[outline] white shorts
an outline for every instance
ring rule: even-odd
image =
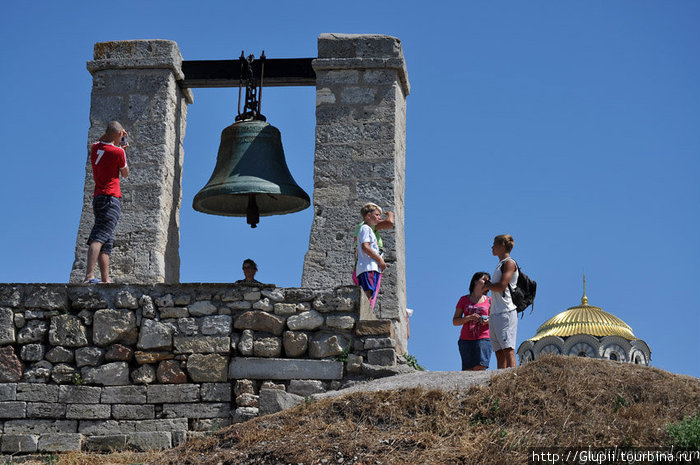
[[[493,351],[497,351],[515,347],[517,330],[517,320],[518,318],[516,310],[506,311],[506,312],[489,315],[489,326],[490,338]]]

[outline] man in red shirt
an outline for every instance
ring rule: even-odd
[[[95,217],[95,223],[87,241],[88,250],[86,274],[84,283],[95,283],[99,282],[94,275],[95,264],[99,264],[102,282],[108,283],[112,281],[109,276],[109,259],[114,243],[114,233],[121,209],[120,201],[121,197],[120,182],[119,176],[127,177],[129,173],[124,149],[128,146],[127,133],[118,121],[110,121],[104,135],[91,148],[90,158],[95,186],[93,201],[93,209]]]

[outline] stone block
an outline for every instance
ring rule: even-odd
[[[236,403],[237,407],[259,407],[259,396],[251,394],[245,393],[240,395],[236,399]]]
[[[367,360],[370,365],[388,366],[392,366],[396,364],[396,354],[395,350],[391,348],[385,349],[377,349],[368,351],[367,356]]]
[[[189,305],[188,309],[190,316],[203,316],[216,314],[218,310],[218,307],[212,303],[208,301],[198,301],[193,304]]]
[[[259,413],[259,409],[254,407],[238,407],[235,411],[232,419],[232,423],[239,423],[244,422],[257,417]]]
[[[32,288],[28,292],[24,304],[28,308],[34,308],[50,310],[66,310],[68,302],[67,297],[66,288],[62,286],[41,286]]]
[[[162,413],[165,418],[177,418],[181,417],[190,418],[228,418],[231,413],[231,408],[230,403],[199,403],[195,404],[163,404],[163,409]]]
[[[156,315],[155,306],[151,297],[147,295],[142,295],[139,300],[139,303],[142,309],[142,314],[143,318],[148,318],[150,319],[155,318]]]
[[[271,299],[266,298],[262,298],[253,304],[252,308],[254,309],[263,311],[268,312],[272,312],[274,308],[274,303],[269,300]]]
[[[59,386],[59,396],[58,401],[62,403],[94,404],[96,404],[100,402],[102,392],[102,388],[86,386]]]
[[[248,310],[252,308],[252,303],[249,301],[241,300],[243,301],[237,301],[227,304],[227,307],[232,310]]]
[[[172,335],[173,331],[172,327],[163,323],[153,320],[144,318],[142,321],[137,346],[138,349],[147,350],[172,350]]]
[[[298,395],[303,397],[307,397],[313,394],[319,393],[326,392],[326,388],[320,380],[290,380],[289,386],[287,392]]]
[[[6,346],[4,347],[0,347],[0,383],[13,383],[22,379],[23,371],[22,363],[16,355],[12,346]]]
[[[172,403],[197,402],[200,400],[199,393],[199,386],[195,384],[179,384],[177,385],[153,385],[147,386],[147,399],[148,403]]]
[[[17,400],[16,397],[16,392],[17,384],[13,383],[9,383],[5,384],[0,384],[0,402],[9,401],[13,401]]]
[[[26,417],[26,402],[14,401],[9,401],[7,402],[0,402],[0,419],[17,419]]]
[[[355,324],[355,318],[351,316],[347,315],[329,315],[326,319],[326,326],[329,328],[335,329],[350,330],[354,328]]]
[[[68,384],[74,382],[76,378],[77,371],[74,367],[64,364],[59,364],[54,366],[51,372],[51,379],[57,384]]]
[[[174,339],[174,352],[180,354],[215,353],[228,353],[230,350],[230,338],[221,336],[200,336],[188,337],[176,336]]]
[[[164,360],[169,360],[174,358],[174,354],[171,352],[150,352],[136,351],[134,354],[134,358],[139,365],[154,363],[157,363]]]
[[[76,347],[82,347],[88,344],[86,330],[79,318],[71,315],[60,315],[55,317],[51,318],[49,333],[49,341],[53,346]]]
[[[275,303],[273,311],[277,315],[283,316],[292,315],[296,313],[298,308],[298,304],[294,303]]]
[[[23,453],[36,452],[38,445],[39,435],[21,434],[4,434],[2,437],[2,443],[0,450],[5,453]]]
[[[393,339],[395,337],[393,326],[391,320],[362,320],[357,322],[355,330],[355,334],[362,337],[367,336],[387,336]]]
[[[199,326],[195,318],[179,318],[178,321],[178,330],[180,336],[195,336],[199,334]]]
[[[159,310],[164,307],[172,307],[175,305],[174,300],[174,298],[172,294],[167,294],[160,297],[157,297],[154,302],[158,306]]]
[[[55,347],[48,351],[45,357],[49,362],[54,363],[71,363],[74,359],[74,355],[73,351],[62,347]]]
[[[289,329],[294,331],[299,330],[314,330],[320,328],[324,322],[324,317],[318,312],[314,310],[310,310],[310,311],[291,316],[287,318],[287,325]]]
[[[105,354],[105,360],[110,361],[129,361],[133,358],[134,352],[133,348],[120,344],[113,344],[109,348]]]
[[[300,332],[285,331],[283,337],[283,344],[286,357],[300,357],[306,353],[308,346],[308,336],[306,333]]]
[[[130,376],[132,381],[136,384],[149,384],[153,383],[157,379],[156,370],[150,365],[145,365],[140,366],[137,370],[132,371]]]
[[[127,433],[127,445],[129,449],[133,449],[137,451],[143,451],[165,449],[172,447],[172,432],[156,431],[154,432],[145,432]]]
[[[218,336],[227,336],[230,334],[232,325],[232,320],[231,316],[225,315],[214,315],[201,318],[201,332],[203,335]]]
[[[129,345],[136,344],[138,334],[137,329],[135,312],[128,310],[117,310],[105,309],[96,311],[93,318],[93,342],[100,346],[105,346],[119,342]]]
[[[279,316],[262,311],[248,311],[237,317],[234,323],[234,327],[237,329],[249,330],[267,332],[277,336],[281,335],[284,328],[284,319]]]
[[[200,390],[202,401],[207,402],[231,402],[231,383],[202,383]]]
[[[102,391],[100,403],[116,404],[143,404],[147,402],[146,390],[146,386],[116,386],[112,387],[105,387]]]
[[[262,296],[267,298],[273,302],[283,302],[285,299],[284,291],[281,289],[264,289],[260,291]]]
[[[75,354],[75,362],[77,367],[92,366],[97,366],[103,363],[104,359],[105,350],[98,347],[90,346],[76,349]]]
[[[128,404],[114,404],[112,407],[112,417],[116,420],[136,420],[155,419],[155,407],[151,404],[138,405]]]
[[[67,404],[63,404],[55,402],[50,403],[46,402],[29,402],[27,405],[27,418],[42,418],[61,419],[65,418]]]
[[[386,337],[382,338],[367,338],[364,343],[364,349],[367,350],[379,349],[388,348],[396,348],[396,340]]]
[[[85,443],[85,447],[88,451],[99,452],[106,452],[122,450],[126,449],[127,440],[127,436],[123,434],[114,434],[116,435],[100,436],[87,436]]]
[[[161,319],[183,318],[188,317],[189,313],[188,308],[184,307],[163,307],[159,309]]]
[[[349,354],[347,359],[346,368],[349,373],[357,373],[361,372],[362,365],[363,361],[363,357],[359,355],[353,354]]]
[[[256,290],[257,291],[253,291],[245,292],[243,295],[244,300],[253,302],[254,301],[258,301],[261,297],[261,292]]]
[[[244,379],[239,379],[235,381],[234,394],[237,397],[243,394],[248,394],[255,395],[255,390],[254,383],[252,380]]]
[[[51,433],[47,434],[43,434],[39,437],[38,446],[38,452],[56,452],[77,451],[81,450],[82,443],[84,438],[82,434],[76,433]]]
[[[68,404],[66,410],[66,418],[69,419],[86,420],[109,419],[111,414],[111,406],[107,404]]]
[[[18,383],[16,386],[16,400],[20,401],[37,402],[58,402],[58,393],[59,389],[58,386],[52,385],[45,385],[25,383]]]
[[[8,285],[2,285],[0,288],[0,306],[13,307],[18,307],[22,300],[22,288],[18,288],[12,287]]]
[[[328,334],[320,333],[315,335],[314,335],[309,343],[309,356],[313,358],[321,358],[337,356],[342,354],[350,345],[350,339],[344,336],[337,334]]]
[[[115,303],[118,308],[130,309],[134,310],[139,307],[139,302],[137,297],[134,293],[129,290],[123,290],[118,292]]]
[[[53,367],[51,363],[44,360],[42,360],[31,365],[24,373],[22,377],[22,382],[35,383],[46,383],[49,381]]]
[[[191,379],[195,382],[223,382],[227,381],[227,373],[228,357],[216,354],[193,354],[188,357],[187,364],[187,371]]]
[[[257,357],[276,357],[280,356],[282,349],[282,342],[280,338],[274,337],[259,337],[254,340],[253,347],[253,355]]]
[[[250,356],[253,354],[254,340],[254,335],[253,331],[249,330],[244,330],[240,338],[238,346],[238,350],[242,356]]]
[[[17,334],[17,344],[26,344],[38,342],[42,342],[49,328],[47,321],[41,320],[30,320]],[[0,330],[0,344],[2,339],[2,333],[3,329]],[[3,309],[0,309],[0,319],[2,320],[1,314]],[[2,322],[0,321],[0,326],[2,328]]]
[[[68,288],[68,297],[71,307],[75,309],[81,310],[85,309],[90,310],[97,310],[111,307],[110,304],[102,293],[104,291],[96,286],[76,286]]]
[[[20,420],[14,420],[6,421],[4,427],[4,432],[14,434],[46,434],[73,433],[77,432],[78,422],[75,420],[49,420],[24,419]]]
[[[169,384],[179,384],[187,382],[187,376],[181,366],[180,362],[173,360],[167,360],[159,363],[156,375],[157,378],[160,383]]]
[[[342,379],[343,367],[342,362],[326,360],[259,358],[250,358],[238,357],[232,359],[229,368],[229,377],[235,379],[251,379],[274,380],[303,379]]]
[[[94,368],[86,367],[81,370],[81,374],[85,382],[89,384],[96,384],[106,386],[125,385],[129,384],[129,370],[127,362],[113,362]]]
[[[291,408],[304,402],[304,397],[274,389],[261,389],[259,397],[259,414],[264,415],[274,413],[290,408]]]

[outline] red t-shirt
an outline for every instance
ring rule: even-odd
[[[491,298],[487,296],[484,302],[473,304],[470,300],[469,295],[465,295],[460,298],[456,307],[462,310],[462,316],[466,316],[474,313],[488,316],[490,307]],[[468,322],[462,326],[460,337],[461,340],[470,340],[487,339],[490,337],[489,326],[476,323]]]
[[[99,141],[91,146],[91,163],[95,185],[94,196],[103,195],[109,195],[121,198],[119,170],[126,166],[125,150],[110,143]]]

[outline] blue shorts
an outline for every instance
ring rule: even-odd
[[[119,198],[108,195],[100,195],[93,198],[93,210],[95,218],[95,222],[87,241],[88,245],[94,242],[99,242],[103,244],[100,253],[110,254],[113,248],[114,240],[114,232],[120,215],[121,207]]]
[[[365,291],[371,291],[374,298],[375,297],[379,287],[380,278],[381,274],[377,271],[368,271],[360,274],[357,278],[361,287]]]
[[[459,339],[458,344],[459,350],[462,361],[462,370],[468,370],[477,366],[488,367],[492,351],[491,344],[489,339],[468,340]]]

